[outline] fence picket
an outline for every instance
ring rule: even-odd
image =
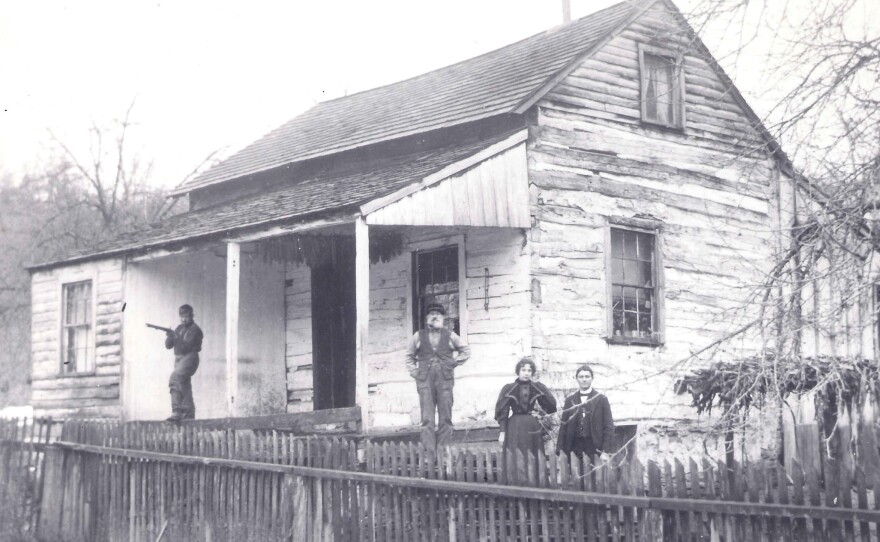
[[[595,465],[575,458],[468,449],[443,450],[433,455],[414,444],[363,443],[365,473],[387,474],[399,480],[332,476],[333,471],[359,470],[357,443],[349,439],[301,438],[272,432],[258,433],[153,424],[79,421],[61,426],[65,437],[96,448],[44,444],[50,429],[40,420],[0,420],[0,496],[7,500],[15,483],[8,480],[17,472],[33,472],[35,483],[24,500],[2,501],[24,515],[43,539],[69,538],[95,540],[154,540],[163,529],[166,540],[448,540],[640,540],[842,540],[876,541],[880,490],[861,468],[850,474],[838,461],[826,461],[824,487],[815,474],[793,462],[790,479],[782,466],[687,460],[641,463],[633,459],[618,465]],[[286,464],[324,469],[302,476],[274,470]],[[510,494],[488,490],[500,482],[509,485]],[[608,497],[576,498],[583,490]],[[145,452],[119,454],[119,445]],[[456,486],[422,486],[435,481]],[[521,494],[521,486],[536,488]],[[37,502],[40,509],[25,509]]]

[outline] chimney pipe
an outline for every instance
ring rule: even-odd
[[[567,23],[571,22],[571,17],[570,0],[562,0],[563,16],[563,24],[567,24]]]

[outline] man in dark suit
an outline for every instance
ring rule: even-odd
[[[609,450],[613,444],[614,432],[614,425],[608,398],[592,388],[593,370],[587,365],[582,365],[575,372],[579,387],[577,392],[566,397],[562,411],[560,427],[557,444],[557,451],[568,454],[573,453],[580,457],[586,454],[593,460],[598,456],[604,462],[610,458]]]

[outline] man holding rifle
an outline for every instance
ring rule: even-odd
[[[184,304],[179,308],[180,324],[175,330],[148,325],[166,331],[165,345],[166,349],[174,349],[175,361],[175,367],[170,377],[169,384],[172,407],[172,415],[166,420],[175,424],[182,420],[195,418],[195,407],[192,394],[191,378],[195,373],[199,365],[199,357],[204,333],[194,321],[194,311],[190,305]]]

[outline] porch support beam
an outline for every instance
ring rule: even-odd
[[[226,295],[226,327],[225,331],[226,345],[226,379],[227,415],[233,418],[236,414],[236,402],[238,391],[238,368],[239,346],[238,335],[239,325],[240,285],[240,262],[241,248],[239,243],[231,242],[227,244]]]
[[[369,322],[369,275],[370,271],[369,244],[369,231],[364,216],[356,218],[355,225],[355,266],[356,288],[355,292],[356,302],[356,403],[361,409],[361,419],[362,430],[367,430],[369,425],[368,390],[368,376],[367,353]]]

